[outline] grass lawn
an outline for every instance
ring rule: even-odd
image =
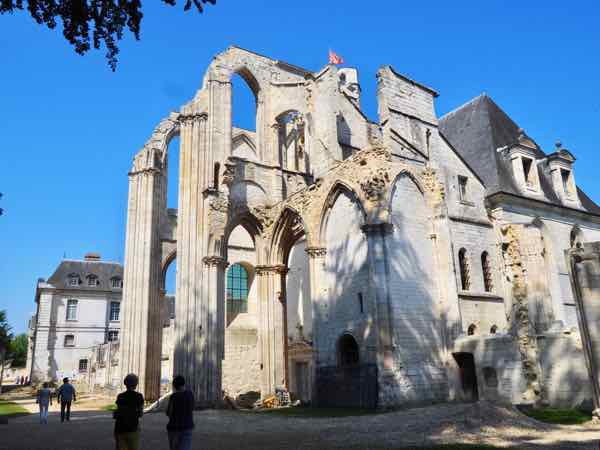
[[[104,411],[107,411],[111,412],[116,410],[117,408],[116,404],[114,403],[112,403],[101,407],[100,409]]]
[[[523,413],[535,419],[545,423],[569,425],[585,423],[592,419],[592,414],[575,409],[538,408],[528,408],[522,410]]]
[[[18,415],[29,414],[29,411],[25,408],[13,402],[0,401],[0,416],[7,417],[16,416]]]

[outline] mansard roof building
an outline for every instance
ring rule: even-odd
[[[377,73],[378,121],[369,121],[360,108],[361,92],[356,69],[327,65],[316,73],[233,46],[213,59],[196,94],[177,111],[164,118],[134,158],[129,183],[121,354],[121,373],[138,372],[147,399],[159,396],[162,312],[168,264],[177,264],[173,373],[186,376],[199,404],[217,405],[224,390],[234,395],[255,389],[266,397],[282,386],[315,405],[383,407],[479,397],[513,403],[577,404],[591,397],[563,251],[587,240],[600,240],[600,208],[575,185],[575,156],[561,145],[544,150],[485,94],[439,119],[434,111],[435,91],[384,65]],[[257,101],[254,131],[232,126],[232,79],[237,73],[247,84]],[[179,135],[179,180],[168,180],[169,142]],[[179,183],[178,209],[167,209],[167,183]]]

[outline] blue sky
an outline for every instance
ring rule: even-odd
[[[302,1],[219,1],[202,15],[167,6],[158,1],[146,2],[140,42],[128,37],[121,44],[120,64],[115,74],[108,69],[102,51],[77,56],[58,31],[50,31],[36,24],[24,13],[0,17],[0,130],[3,140],[0,152],[0,205],[6,212],[0,219],[0,309],[5,309],[16,332],[25,331],[28,316],[35,311],[34,298],[36,278],[49,277],[63,256],[80,259],[86,251],[99,251],[105,259],[123,261],[127,192],[127,173],[132,159],[159,120],[193,96],[212,57],[232,43],[316,71],[326,64],[328,47],[345,57],[346,65],[359,68],[363,108],[369,117],[376,120],[375,74],[379,65],[390,64],[398,71],[438,90],[437,112],[440,116],[485,91],[548,151],[558,137],[576,156],[575,174],[578,184],[599,202],[600,187],[597,182],[600,105],[599,89],[600,7],[592,2],[510,2],[506,1],[414,2],[402,0],[367,2]],[[248,112],[249,102],[237,91],[240,113]]]

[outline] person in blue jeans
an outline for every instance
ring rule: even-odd
[[[172,384],[173,386],[173,392],[170,396],[166,413],[169,418],[167,426],[167,430],[170,450],[192,450],[192,436],[194,425],[193,419],[194,399],[193,393],[185,388],[185,378],[179,375],[174,377]]]
[[[63,385],[61,385],[57,392],[57,401],[60,402],[61,408],[61,422],[64,422],[65,420],[70,421],[71,403],[76,401],[76,392],[74,387],[70,384],[69,379],[65,377],[63,380]]]

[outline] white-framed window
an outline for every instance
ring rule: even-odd
[[[112,301],[114,302],[110,302],[110,321],[119,321],[120,311],[120,302],[118,302]]]
[[[74,299],[69,299],[67,302],[66,316],[66,320],[69,321],[73,321],[77,320],[77,309],[78,301]]]
[[[79,372],[87,372],[88,368],[88,360],[86,359],[80,359],[79,362]]]
[[[115,277],[111,279],[111,284],[112,288],[122,288],[123,286],[123,281],[120,279],[122,278]]]
[[[99,285],[99,281],[97,276],[93,275],[88,275],[87,278],[87,285],[91,287],[94,287]]]
[[[113,342],[118,341],[119,331],[117,330],[109,330],[107,336],[107,341],[109,342]]]
[[[468,178],[465,176],[458,175],[458,183],[459,197],[460,201],[464,201],[463,202],[468,200]]]
[[[74,347],[75,345],[75,336],[72,334],[66,334],[64,338],[64,347]]]
[[[79,286],[80,282],[80,279],[78,275],[76,274],[70,274],[68,277],[68,285],[71,286]]]

